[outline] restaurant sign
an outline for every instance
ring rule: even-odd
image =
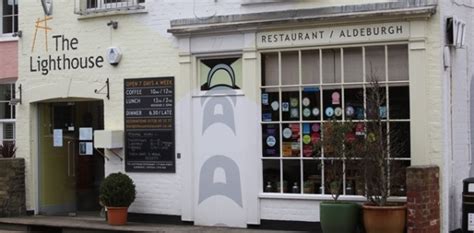
[[[257,47],[261,49],[264,48],[291,47],[302,46],[311,46],[333,44],[365,43],[370,42],[390,41],[407,40],[409,37],[409,22],[400,22],[398,23],[392,23],[357,25],[333,27],[327,27],[299,29],[281,31],[261,32],[257,34]]]

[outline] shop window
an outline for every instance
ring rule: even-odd
[[[0,19],[0,23],[2,27],[2,34],[11,34],[18,31],[18,0],[2,0],[2,5],[1,3],[0,8],[2,13],[2,17]]]
[[[15,123],[15,106],[10,104],[11,99],[15,98],[15,84],[0,84],[0,144],[15,142],[15,134],[16,130]]]
[[[324,135],[324,125],[333,120],[340,122],[352,121],[354,125],[354,135],[365,137],[366,128],[370,127],[368,120],[371,114],[379,114],[386,132],[387,149],[390,153],[391,174],[390,187],[393,196],[405,196],[405,180],[396,174],[403,171],[410,163],[410,100],[408,70],[408,47],[405,43],[404,44],[386,45],[297,50],[291,51],[261,53],[261,91],[262,129],[263,191],[290,194],[329,195],[327,178],[332,175],[329,170],[341,170],[345,168],[353,168],[351,161],[335,157],[331,148],[320,148],[320,142]],[[355,168],[345,171],[344,181],[339,188],[343,191],[343,195],[364,195],[364,183],[360,180]],[[367,113],[368,103],[373,81],[377,81],[379,85],[378,93],[382,96],[383,100],[376,113]]]
[[[226,88],[227,89],[240,90],[242,86],[242,59],[239,57],[233,57],[229,58],[224,58],[202,59],[199,60],[199,71],[200,91],[208,91],[212,89]]]

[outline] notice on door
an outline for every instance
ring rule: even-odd
[[[174,120],[175,116],[174,77],[159,78],[125,79],[124,84],[124,105],[125,151],[125,167],[127,172],[162,172],[175,173],[175,135]]]

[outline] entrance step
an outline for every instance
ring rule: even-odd
[[[171,233],[194,233],[198,232],[221,233],[246,232],[251,233],[275,233],[296,232],[294,231],[279,231],[265,230],[239,229],[215,227],[205,227],[195,226],[175,225],[153,224],[130,222],[124,226],[112,226],[107,224],[102,217],[66,217],[44,216],[28,216],[26,217],[22,217],[0,218],[0,233],[4,231],[36,232],[61,233],[77,233],[96,232],[100,233],[104,232],[148,232]]]

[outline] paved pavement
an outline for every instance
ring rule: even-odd
[[[129,223],[124,226],[112,226],[107,224],[103,219],[95,217],[62,217],[40,216],[30,216],[28,217],[0,218],[0,232],[26,232],[26,226],[33,226],[33,229],[38,229],[38,231],[49,231],[47,227],[54,229],[54,228],[61,229],[65,232],[71,233],[78,232],[148,232],[171,233],[225,233],[235,233],[239,232],[246,233],[283,233],[298,232],[296,231],[281,231],[271,230],[249,229],[241,229],[217,227],[203,227],[197,226],[175,225],[136,223]]]

